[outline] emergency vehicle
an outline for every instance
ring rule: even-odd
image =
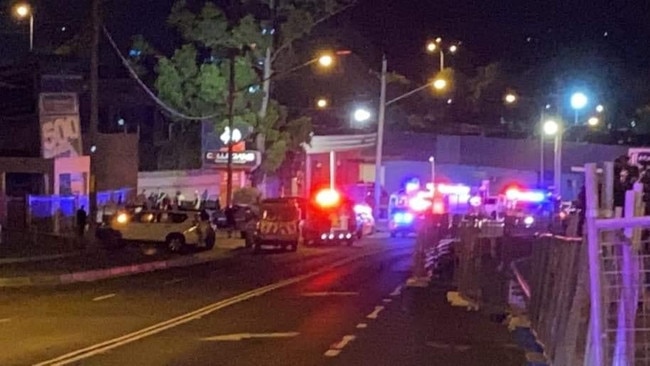
[[[356,216],[354,209],[354,202],[336,189],[324,189],[317,192],[307,204],[306,211],[306,217],[303,227],[304,243],[307,245],[314,245],[331,243],[334,244],[346,244],[350,247],[359,236],[359,229]]]
[[[406,236],[417,231],[418,226],[427,216],[432,214],[442,217],[441,215],[447,215],[449,210],[448,198],[440,193],[436,194],[433,185],[427,185],[426,189],[423,190],[418,180],[413,180],[405,184],[404,189],[394,193],[390,196],[389,203],[389,229],[391,238],[399,235]],[[437,220],[437,222],[442,222],[442,220]]]
[[[282,198],[275,199],[265,199],[260,204],[260,210],[261,216],[257,224],[254,239],[254,251],[259,252],[262,246],[274,246],[296,252],[301,238],[301,213],[299,205],[295,200]]]

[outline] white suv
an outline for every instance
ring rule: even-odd
[[[112,219],[110,227],[119,240],[130,242],[164,242],[169,250],[173,252],[179,252],[185,248],[191,246],[199,248],[211,249],[215,246],[216,237],[215,232],[208,220],[201,220],[199,211],[149,211],[145,210],[138,212],[120,212]]]

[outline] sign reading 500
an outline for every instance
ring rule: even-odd
[[[41,128],[42,143],[44,158],[51,158],[63,155],[70,155],[68,156],[80,155],[80,140],[81,136],[79,120],[78,116],[53,116],[43,121]]]

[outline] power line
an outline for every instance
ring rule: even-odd
[[[188,115],[181,112],[168,105],[158,97],[155,94],[141,79],[132,67],[127,59],[120,50],[106,27],[104,25],[103,31],[108,41],[115,52],[129,72],[131,76],[151,99],[161,108],[173,116],[183,119],[193,121],[201,121],[215,118],[221,115],[220,113],[197,117]]]

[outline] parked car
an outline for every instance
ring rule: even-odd
[[[209,214],[189,210],[181,211],[169,211],[143,210],[138,212],[130,211],[123,211],[114,216],[110,223],[111,238],[123,242],[163,242],[171,252],[180,252],[187,248],[192,247],[199,249],[211,249],[215,246],[216,234],[209,221]]]

